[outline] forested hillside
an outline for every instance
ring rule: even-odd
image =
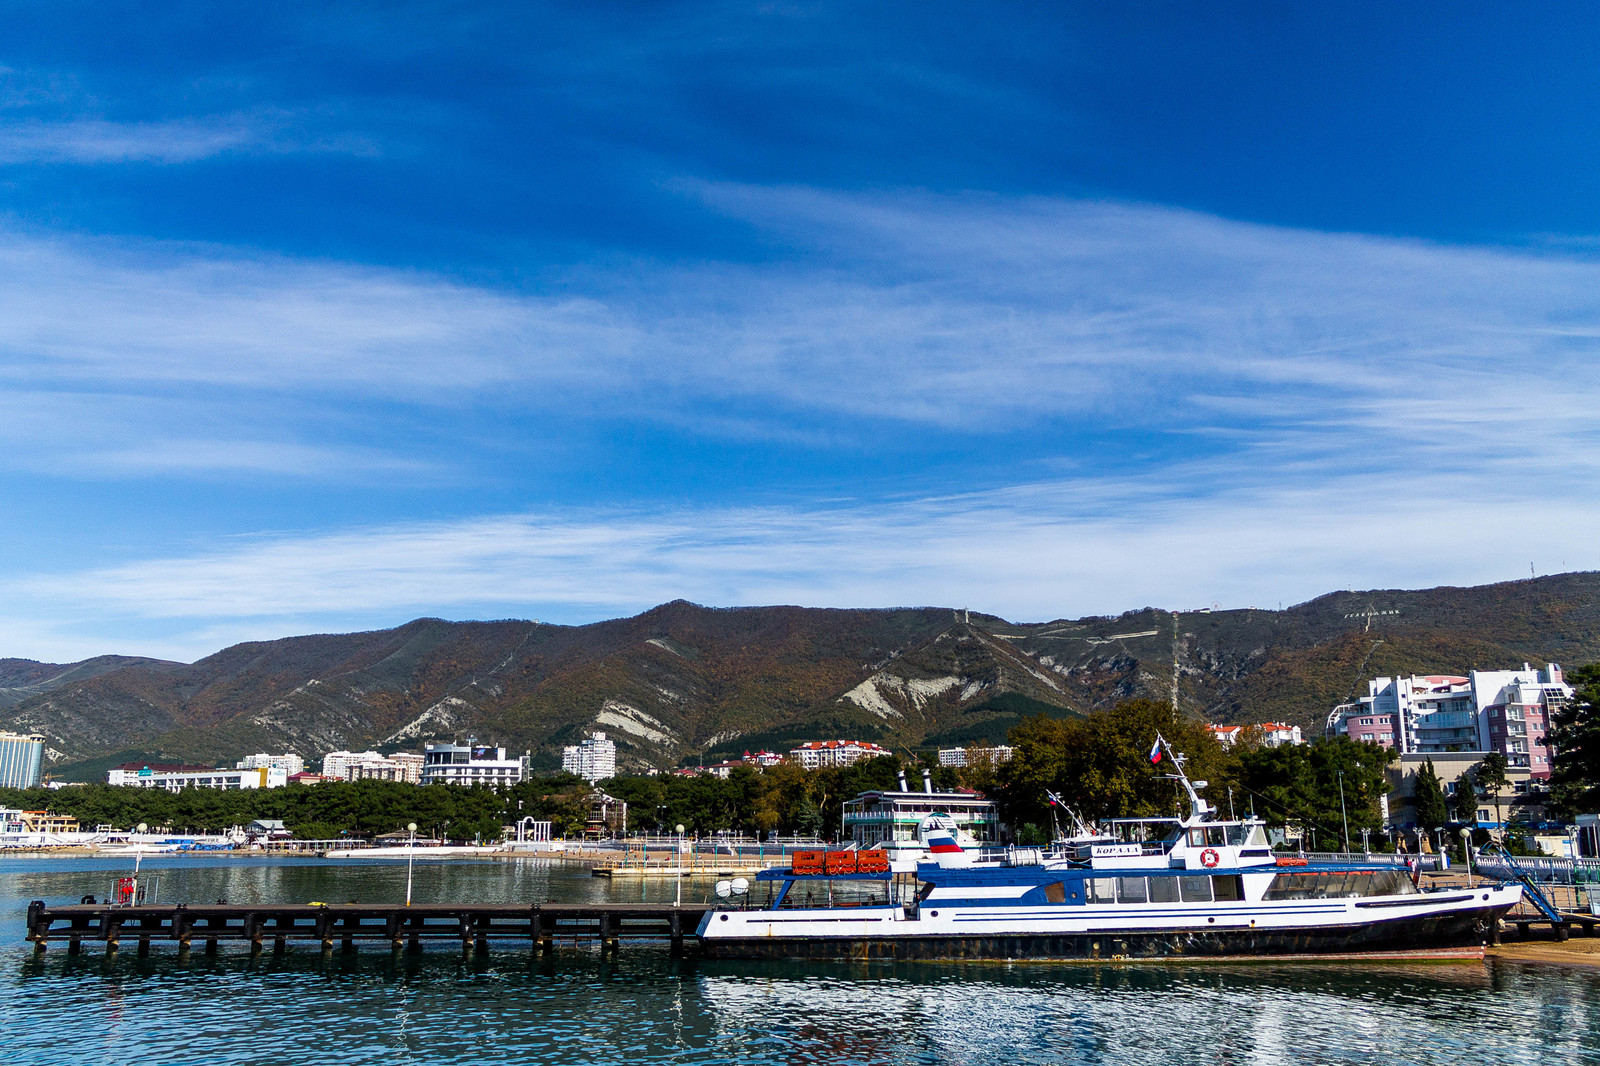
[[[560,746],[598,728],[618,739],[624,767],[663,766],[811,739],[851,735],[902,748],[1000,739],[1028,714],[1068,717],[1136,696],[1171,702],[1193,717],[1221,721],[1288,720],[1316,732],[1329,709],[1384,672],[1452,672],[1554,661],[1575,665],[1600,659],[1600,575],[1585,572],[1472,588],[1334,593],[1282,610],[1177,611],[1146,608],[1119,615],[1024,624],[937,607],[842,611],[793,607],[709,608],[675,601],[631,618],[570,627],[522,621],[454,622],[423,618],[392,630],[238,644],[192,664],[110,656],[64,665],[0,659],[0,726],[46,734],[51,768],[82,780],[125,758],[230,760],[256,750],[294,750],[310,758],[337,748],[417,749],[424,740],[471,735],[535,755],[536,766],[557,766]]]

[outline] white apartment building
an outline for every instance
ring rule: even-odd
[[[413,784],[421,783],[424,760],[422,755],[411,753],[396,753],[386,756],[374,751],[356,753],[341,751],[327,754],[322,761],[322,775],[326,780],[353,781],[371,779],[398,781]]]
[[[986,760],[993,766],[1011,759],[1015,749],[1007,745],[997,745],[992,747],[971,749],[963,748],[955,748],[939,749],[938,754],[940,767],[967,767],[974,758]]]
[[[526,756],[507,758],[504,748],[480,745],[470,737],[466,745],[430,743],[425,746],[421,776],[422,784],[442,783],[469,786],[503,787],[519,783],[527,777],[529,760]]]
[[[235,764],[237,769],[245,770],[267,768],[275,768],[284,770],[286,774],[291,776],[303,772],[305,768],[304,758],[291,752],[279,755],[259,753],[244,758]]]
[[[1548,778],[1553,754],[1547,736],[1551,715],[1571,698],[1573,690],[1565,684],[1560,666],[1554,663],[1538,670],[1525,663],[1522,670],[1472,671],[1469,676],[1433,675],[1376,678],[1369,682],[1369,695],[1353,703],[1339,705],[1330,713],[1325,732],[1397,748],[1403,755],[1454,752],[1502,752],[1511,768],[1527,770],[1534,779]]]
[[[791,750],[789,754],[791,760],[806,769],[849,766],[862,759],[892,755],[889,750],[872,743],[849,740],[831,740],[805,743]]]
[[[602,732],[595,732],[578,744],[563,747],[562,769],[592,783],[616,776],[616,745]]]
[[[107,784],[114,785],[165,789],[176,793],[186,787],[211,788],[229,790],[285,787],[288,774],[279,768],[266,767],[254,769],[202,769],[166,770],[132,764],[125,764],[107,772]]]

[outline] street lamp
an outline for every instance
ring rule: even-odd
[[[415,834],[418,827],[415,821],[407,824],[409,835],[406,895],[405,906],[410,907],[412,900],[413,870],[415,845]]]
[[[1463,842],[1463,848],[1467,871],[1467,880],[1468,888],[1473,887],[1472,876],[1472,866],[1470,850],[1470,845],[1473,832],[1471,827],[1463,826],[1459,832]]]
[[[1365,857],[1370,857],[1369,835],[1371,831],[1369,827],[1364,827],[1360,830],[1363,840],[1363,852]]]
[[[677,843],[677,865],[675,869],[676,905],[681,907],[683,838],[685,827],[681,822],[676,825]]]

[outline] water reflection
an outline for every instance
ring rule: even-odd
[[[860,964],[675,960],[661,947],[628,945],[615,958],[567,946],[544,956],[508,943],[481,955],[438,944],[417,952],[365,948],[349,953],[295,943],[285,954],[156,950],[152,955],[48,952],[37,958],[20,940],[27,899],[75,900],[119,872],[125,863],[54,860],[0,866],[0,1009],[7,1021],[6,1061],[15,1063],[278,1062],[288,1050],[323,1062],[536,1063],[948,1063],[993,1066],[999,1063],[1557,1063],[1600,1062],[1600,978],[1589,972],[1520,966],[1258,965]],[[173,898],[251,900],[392,899],[403,893],[404,866],[176,857],[157,863]],[[671,883],[610,885],[580,870],[538,861],[417,867],[419,898],[505,901],[670,898]]]

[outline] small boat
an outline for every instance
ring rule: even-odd
[[[1191,804],[1189,818],[1114,821],[1102,831],[1044,848],[966,849],[951,835],[931,836],[931,860],[917,865],[915,880],[894,877],[885,851],[796,852],[791,867],[757,873],[754,890],[706,913],[698,930],[702,954],[717,958],[969,958],[1107,960],[1204,957],[1385,956],[1450,958],[1483,946],[1503,915],[1521,899],[1522,887],[1491,882],[1437,892],[1423,891],[1407,867],[1373,863],[1315,862],[1273,855],[1260,819],[1219,820],[1182,770],[1182,758],[1168,751]]]

